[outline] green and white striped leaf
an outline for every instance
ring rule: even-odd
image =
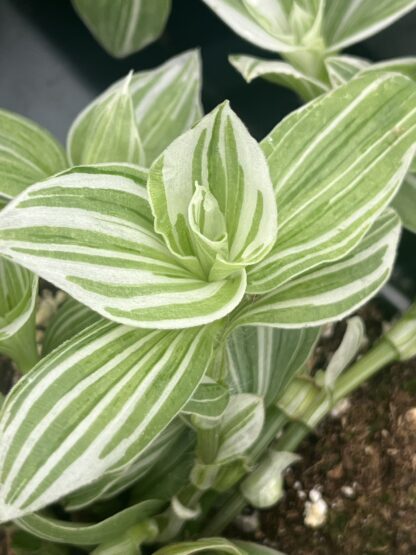
[[[263,397],[266,406],[272,404],[293,378],[304,366],[309,358],[319,336],[320,328],[308,328],[292,330],[252,326],[254,327],[240,327],[233,331],[228,340],[227,349],[230,385],[232,391],[240,393],[252,393]]]
[[[158,38],[162,33],[171,9],[171,0],[72,0],[74,7],[95,38],[108,53],[116,57],[125,57],[143,48]]]
[[[223,538],[209,538],[207,539],[201,539],[194,542],[185,542],[176,544],[172,544],[164,547],[155,552],[154,555],[190,555],[202,552],[207,554],[211,553],[216,555],[220,554],[239,555],[284,555],[284,554],[268,547],[248,542],[238,540],[232,542]]]
[[[263,293],[274,289],[317,266],[342,258],[357,245],[379,214],[384,210],[398,190],[412,161],[416,143],[416,84],[406,77],[395,74],[373,75],[359,77],[321,97],[288,116],[263,140],[262,145],[268,161],[279,207],[279,237],[274,247],[265,259],[250,269],[248,292]]]
[[[297,69],[288,63],[280,61],[272,61],[245,55],[232,55],[229,59],[231,64],[241,73],[245,80],[249,83],[255,79],[261,77],[275,84],[283,86],[292,90],[300,96],[303,100],[308,101],[330,90],[326,84],[308,75]]]
[[[0,251],[53,284],[108,319],[135,326],[164,329],[181,328],[205,324],[224,316],[238,304],[244,293],[246,285],[244,272],[238,273],[229,279],[212,282],[196,277],[174,257],[154,230],[145,184],[146,173],[139,168],[127,165],[99,165],[74,168],[60,175],[32,186],[13,201],[2,211],[0,221]]]
[[[48,354],[68,340],[92,324],[103,319],[100,315],[86,306],[81,304],[73,298],[69,297],[64,302],[53,317],[45,331],[42,353],[44,355]]]
[[[175,419],[169,426],[158,435],[155,439],[134,462],[122,469],[106,475],[88,486],[77,491],[65,499],[64,506],[67,511],[76,511],[88,506],[98,501],[109,499],[115,496],[126,489],[145,476],[162,460],[170,454],[173,448],[183,444],[183,436],[186,435],[185,425],[179,419]]]
[[[125,123],[129,129],[128,134],[134,139],[133,119],[136,126],[136,131],[143,149],[141,161],[149,166],[154,160],[173,140],[186,131],[202,117],[202,108],[200,99],[202,79],[200,53],[196,50],[191,50],[174,57],[155,69],[134,73],[131,78],[127,93],[123,92],[125,88],[125,80],[118,81],[95,100],[77,117],[70,130],[68,137],[68,155],[73,164],[84,163],[83,153],[92,149],[87,134],[93,134],[99,117],[105,106],[110,107],[118,98],[120,103],[124,98],[123,111]],[[116,118],[112,111],[108,116]],[[107,131],[111,135],[113,126]],[[125,143],[127,143],[126,137],[122,137]]]
[[[0,456],[0,522],[12,520],[38,510],[99,479],[107,473],[111,473],[130,465],[168,425],[181,410],[193,393],[211,361],[215,330],[211,327],[174,331],[139,330],[107,322],[101,322],[90,327],[44,359],[16,385],[3,406],[0,418],[0,438],[2,449]]]
[[[347,82],[357,75],[361,75],[365,72],[366,74],[370,73],[395,72],[400,73],[416,81],[416,58],[409,57],[393,59],[371,64],[368,60],[351,56],[344,55],[338,56],[328,57],[325,61],[326,66],[331,83],[334,88]]]
[[[155,218],[155,229],[163,235],[171,251],[182,258],[190,267],[199,266],[203,275],[215,280],[231,274],[248,264],[252,264],[262,259],[274,244],[277,231],[277,215],[273,190],[266,161],[258,145],[228,105],[224,103],[202,119],[195,127],[173,142],[155,162],[150,169],[148,185],[150,200]]]
[[[350,80],[358,73],[370,67],[370,62],[364,59],[347,55],[343,55],[341,56],[331,56],[325,59],[325,64],[331,85],[334,88],[344,84]]]
[[[410,172],[407,175],[397,195],[394,199],[392,204],[399,214],[405,228],[414,233],[416,233],[416,173]]]
[[[32,273],[11,261],[0,256],[0,352],[9,356],[16,362],[21,372],[29,371],[32,364],[36,362],[38,357],[35,333],[35,314],[38,286],[38,278]]]
[[[262,398],[256,395],[243,393],[231,396],[229,403],[221,421],[219,433],[219,446],[214,464],[222,464],[229,463],[245,454],[255,442],[259,436],[263,428],[265,415],[264,410],[264,406]]]
[[[174,57],[155,69],[134,73],[131,84],[131,90],[136,122],[143,144],[147,166],[151,164],[165,149],[171,142],[194,125],[203,115],[201,100],[202,75],[201,58],[198,50],[189,50]]]
[[[293,39],[287,19],[287,15],[284,9],[280,6],[281,2],[273,2],[270,0],[262,0],[262,2],[257,4],[258,11],[265,5],[265,13],[260,23],[247,8],[247,3],[243,0],[203,0],[233,31],[241,36],[248,41],[264,49],[275,52],[290,52],[298,49],[299,45],[291,43]],[[267,25],[273,26],[273,33],[271,27],[267,29]]]
[[[141,165],[145,165],[145,155],[136,124],[130,85],[132,77],[131,72],[117,87],[113,87],[109,93],[103,95],[79,115],[71,127],[68,139],[68,152],[70,160],[73,165],[125,162]]]
[[[344,258],[315,270],[295,279],[271,292],[238,309],[235,314],[234,325],[263,325],[290,328],[321,325],[326,322],[342,319],[363,304],[377,292],[387,280],[392,270],[401,227],[399,218],[392,209],[387,209],[375,223],[360,244]]]
[[[207,419],[211,419],[215,420],[222,416],[227,407],[229,400],[229,392],[227,387],[216,382],[209,377],[205,377],[198,387],[194,394],[183,409],[183,413]]]
[[[324,18],[324,32],[328,48],[333,52],[337,51],[377,33],[416,7],[416,0],[378,0],[376,3],[372,0],[327,0]]]
[[[2,204],[6,204],[8,200],[15,197],[29,185],[65,169],[67,165],[65,154],[61,146],[48,131],[26,118],[5,110],[0,110],[0,195]]]
[[[142,521],[154,516],[164,508],[165,502],[158,500],[148,500],[129,507],[98,523],[92,524],[85,524],[62,521],[37,514],[31,514],[15,520],[15,524],[20,528],[37,537],[49,541],[59,543],[68,543],[74,545],[78,545],[91,546],[110,541],[121,535],[127,530]]]

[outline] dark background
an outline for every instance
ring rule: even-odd
[[[98,45],[75,13],[69,0],[0,0],[0,106],[27,116],[50,130],[64,143],[69,125],[81,109],[115,80],[127,74],[130,69],[141,70],[154,67],[186,49],[200,47],[203,59],[203,104],[207,112],[227,97],[231,105],[259,140],[286,114],[300,105],[294,93],[261,80],[248,85],[226,60],[230,53],[246,53],[273,58],[273,54],[258,49],[237,36],[203,4],[202,0],[173,0],[173,9],[163,36],[158,41],[139,53],[122,60],[114,60]],[[376,61],[395,57],[416,55],[416,10],[377,35],[349,49],[349,53],[365,57]],[[400,250],[397,283],[412,294],[416,273],[416,237],[406,233]],[[403,275],[410,277],[413,285],[409,284]]]

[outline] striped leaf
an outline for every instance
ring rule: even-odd
[[[145,155],[136,124],[130,86],[132,75],[131,73],[116,87],[112,87],[110,91],[102,96],[78,116],[71,128],[68,138],[68,152],[70,160],[73,165],[113,162],[123,162],[145,165]]]
[[[185,406],[182,413],[192,415],[206,419],[211,419],[215,420],[222,416],[229,402],[229,393],[226,387],[214,381],[207,376],[200,384],[192,397]]]
[[[96,39],[107,52],[116,57],[125,57],[143,48],[158,38],[163,31],[171,8],[171,0],[72,0],[73,5],[84,22]]]
[[[104,160],[86,160],[84,154],[92,149],[91,137],[97,124],[101,125],[99,117],[105,107],[110,108],[118,99],[118,103],[124,102],[118,111],[123,114],[129,137],[134,136],[133,119],[143,148],[141,162],[149,165],[174,139],[187,130],[202,117],[202,108],[200,100],[200,93],[202,80],[200,56],[198,50],[191,50],[174,57],[156,69],[134,73],[131,78],[127,93],[125,89],[125,80],[118,81],[95,100],[80,114],[73,124],[68,136],[68,155],[73,164]],[[112,110],[107,119],[117,119],[121,117]],[[115,137],[111,138],[114,125],[107,130],[113,145]],[[122,135],[121,147],[129,141]],[[120,121],[116,127],[120,129]],[[108,160],[114,162],[119,159]],[[121,161],[135,161],[125,159]]]
[[[0,352],[9,356],[16,362],[21,372],[29,371],[32,365],[36,363],[38,357],[35,333],[35,314],[38,286],[38,280],[35,275],[18,265],[0,256]]]
[[[275,52],[289,52],[299,49],[298,45],[291,43],[290,29],[288,28],[287,15],[279,6],[280,2],[275,2],[262,0],[262,3],[257,2],[258,9],[261,9],[264,3],[266,6],[266,12],[261,19],[261,23],[254,17],[252,12],[247,7],[247,2],[240,0],[203,0],[232,30],[248,41],[264,49]],[[271,28],[264,28],[269,24],[273,25],[273,33]]]
[[[29,185],[65,169],[67,165],[65,154],[62,148],[50,133],[30,120],[6,110],[0,110],[0,197],[4,197],[0,201],[4,204],[10,199],[15,197]]]
[[[202,119],[195,127],[173,142],[155,162],[150,169],[148,185],[150,200],[155,218],[155,229],[163,235],[171,251],[182,258],[189,267],[199,266],[203,275],[212,280],[222,279],[247,265],[261,260],[271,248],[275,240],[277,231],[277,218],[275,201],[266,161],[258,145],[228,105],[224,103]]]
[[[44,355],[48,354],[68,340],[92,324],[97,322],[102,319],[100,315],[86,306],[69,297],[64,302],[53,317],[45,331],[42,353]]]
[[[405,228],[406,228],[416,234],[416,173],[410,172],[408,174],[392,204],[399,214]]]
[[[320,328],[307,328],[295,330],[275,329],[268,327],[239,327],[231,334],[228,341],[227,350],[229,368],[230,386],[233,391],[240,393],[252,393],[263,397],[267,406],[274,402],[287,385],[303,367],[309,358],[319,336]]]
[[[367,60],[351,56],[334,56],[327,58],[325,62],[332,86],[336,87],[345,83],[354,77],[358,74],[369,73],[395,72],[400,73],[416,81],[416,58],[412,57],[398,58],[370,64]]]
[[[98,501],[102,501],[113,497],[128,488],[136,482],[149,474],[158,463],[166,457],[169,457],[173,449],[183,445],[183,440],[187,433],[185,426],[180,419],[176,419],[164,430],[155,439],[143,452],[135,461],[123,468],[105,476],[91,484],[72,494],[65,500],[64,504],[66,511],[76,511],[88,506]]]
[[[407,78],[396,74],[385,74],[377,76],[364,75],[321,97],[290,115],[265,138],[262,145],[268,160],[279,207],[279,238],[269,255],[249,271],[249,293],[262,293],[273,290],[289,280],[318,266],[342,258],[358,244],[373,222],[389,203],[397,191],[412,160],[416,141],[416,84]]]
[[[344,84],[354,77],[357,73],[370,67],[370,63],[366,59],[345,55],[340,56],[331,56],[325,59],[325,64],[331,85],[334,88]]]
[[[15,523],[18,527],[39,538],[49,541],[59,543],[68,543],[74,545],[84,545],[88,546],[95,545],[113,540],[138,523],[155,515],[162,510],[164,506],[164,502],[159,500],[148,500],[132,506],[98,523],[92,524],[85,524],[62,521],[37,514],[32,514],[16,519]]]
[[[202,117],[203,111],[200,98],[201,94],[202,78],[201,58],[198,50],[190,50],[172,58],[157,68],[149,71],[138,72],[133,75],[131,89],[135,117],[145,152],[146,162],[149,166],[173,140],[189,129]]]
[[[306,74],[292,66],[291,64],[279,61],[271,61],[250,56],[240,55],[234,55],[229,58],[232,65],[241,73],[245,80],[249,83],[255,79],[261,77],[273,83],[283,86],[292,90],[300,96],[303,100],[308,101],[329,90],[327,84]]]
[[[326,322],[342,319],[363,304],[377,292],[387,280],[392,270],[401,227],[399,217],[389,208],[375,223],[360,244],[344,258],[299,277],[269,293],[238,309],[235,314],[234,325],[264,325],[288,328],[308,326],[317,326]]]
[[[0,458],[0,522],[15,519],[37,510],[133,462],[167,426],[180,411],[195,390],[210,362],[215,331],[210,327],[168,332],[136,329],[107,322],[101,322],[92,326],[42,360],[34,369],[17,384],[3,406],[0,418],[0,439],[2,447]]]
[[[146,173],[136,167],[125,165],[101,165],[74,168],[60,175],[30,187],[2,211],[0,221],[0,251],[55,285],[108,319],[139,327],[160,328],[183,328],[207,323],[224,316],[238,304],[245,291],[245,272],[240,272],[228,279],[212,282],[196,277],[174,257],[154,230],[145,187]]]
[[[263,427],[265,414],[264,413],[264,405],[261,397],[255,395],[242,393],[231,397],[228,405],[221,422],[219,433],[219,446],[214,464],[223,464],[228,463],[243,455],[255,442],[259,436]]]
[[[332,52],[339,50],[377,33],[416,7],[416,0],[379,0],[375,2],[372,0],[327,0],[324,18],[326,42]]]

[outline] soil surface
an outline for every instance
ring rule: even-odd
[[[251,538],[279,549],[288,555],[416,555],[416,359],[407,364],[395,364],[380,373],[352,396],[344,413],[327,419],[318,430],[316,435],[308,438],[299,450],[303,460],[286,473],[286,497],[273,509],[260,512],[258,529]],[[315,530],[305,525],[305,505],[312,489],[319,491],[328,507],[327,522]],[[370,344],[380,335],[383,325],[380,310],[373,304],[362,312],[366,325]],[[321,367],[339,343],[343,330],[339,324],[320,345],[315,363]]]

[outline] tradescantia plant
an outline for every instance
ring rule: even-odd
[[[369,357],[351,366],[362,336],[362,325],[354,319],[324,379],[310,376],[307,362],[319,335],[319,326],[351,314],[382,287],[391,273],[402,224],[389,204],[412,163],[416,141],[416,83],[396,73],[365,74],[322,96],[286,118],[258,145],[226,101],[202,118],[199,96],[199,57],[190,52],[153,71],[131,75],[105,92],[77,118],[69,133],[66,157],[45,132],[37,128],[33,147],[22,142],[20,120],[7,132],[2,193],[8,203],[0,214],[0,251],[3,263],[27,275],[26,292],[37,275],[70,294],[47,329],[39,363],[35,354],[26,357],[32,367],[7,396],[0,415],[0,520],[22,529],[15,537],[16,554],[66,552],[53,544],[74,544],[96,554],[137,553],[140,545],[156,545],[198,537],[210,538],[162,547],[158,555],[210,551],[245,555],[272,552],[268,548],[214,538],[247,500],[264,508],[282,496],[282,471],[297,458],[293,454],[301,437],[322,418],[336,401],[389,361],[413,355],[414,315],[412,311]],[[51,507],[57,501],[70,514],[102,504],[105,517],[88,524],[57,519]],[[33,333],[32,304],[20,311],[16,292],[1,307],[16,336],[21,328],[13,323],[24,313]],[[128,507],[111,506],[119,492],[130,491]],[[27,168],[42,167],[44,173],[33,178]],[[17,192],[11,186],[15,177],[22,178]],[[27,347],[20,335],[20,350]],[[39,141],[47,141],[39,154]]]
[[[344,0],[289,1],[283,0],[204,0],[232,29],[244,38],[263,49],[279,54],[284,60],[270,60],[244,55],[232,55],[229,60],[249,83],[260,76],[273,83],[287,87],[296,92],[304,101],[308,101],[344,83],[363,72],[393,71],[403,73],[416,81],[416,58],[400,58],[372,64],[365,59],[339,53],[345,48],[378,32],[416,7],[415,0],[390,0],[381,2]],[[401,216],[404,227],[416,233],[416,174],[411,170],[393,204]]]

